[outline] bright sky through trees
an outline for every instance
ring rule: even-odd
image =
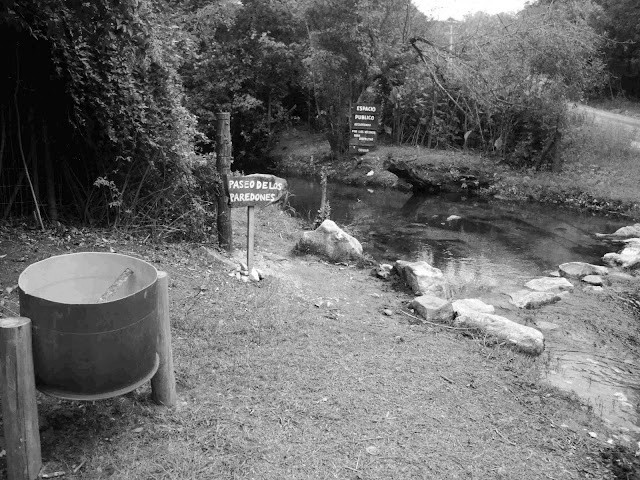
[[[412,0],[418,9],[427,15],[432,16],[440,20],[445,20],[451,17],[458,20],[462,19],[464,15],[481,11],[491,14],[506,12],[517,12],[523,8],[527,0]]]

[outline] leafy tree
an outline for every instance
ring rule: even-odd
[[[598,4],[602,7],[602,11],[595,15],[593,22],[596,28],[610,39],[605,46],[605,59],[611,78],[610,87],[612,93],[626,94],[640,99],[640,3],[634,0],[597,0]]]
[[[241,4],[230,1],[217,4],[204,3],[184,16],[184,26],[194,38],[197,49],[182,70],[189,93],[188,107],[198,116],[201,128],[209,138],[214,138],[215,112],[225,110],[232,112],[232,133],[237,169],[255,168],[256,161],[273,140],[278,127],[285,123],[291,107],[285,108],[284,99],[298,87],[302,67],[301,60],[305,37],[301,23],[296,19],[290,2],[279,0],[260,1],[256,0],[247,0]],[[212,146],[201,145],[207,150]]]
[[[448,52],[427,39],[414,39],[413,44],[423,61],[425,76],[437,89],[438,95],[446,98],[447,109],[453,108],[458,113],[443,122],[450,127],[449,138],[459,145],[472,135],[488,150],[495,150],[515,165],[540,168],[553,163],[564,120],[566,99],[580,98],[585,92],[601,83],[603,78],[603,65],[600,59],[601,39],[588,24],[590,16],[596,7],[590,2],[544,5],[531,6],[516,15],[489,16],[481,14],[470,17],[456,27],[458,38],[454,52]]]
[[[359,101],[385,101],[394,86],[401,83],[408,65],[414,63],[407,41],[410,35],[425,33],[427,24],[426,19],[408,0],[351,0],[346,2],[331,0],[312,0],[306,5],[305,20],[308,31],[310,46],[309,53],[305,61],[307,86],[313,91],[319,122],[329,130],[328,137],[334,151],[343,152],[347,147],[349,113],[353,104]]]

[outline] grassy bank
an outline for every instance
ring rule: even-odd
[[[0,228],[1,313],[6,317],[18,312],[17,293],[11,289],[25,265],[54,254],[88,250],[113,251],[142,258],[169,272],[174,359],[180,401],[174,410],[153,404],[148,385],[124,396],[102,402],[70,402],[39,396],[39,409],[45,473],[64,472],[67,479],[394,479],[522,479],[627,478],[633,467],[617,447],[607,444],[608,429],[577,399],[537,382],[545,360],[518,354],[472,332],[431,325],[414,325],[404,306],[411,297],[402,286],[384,282],[353,266],[329,264],[313,257],[293,257],[290,253],[302,229],[298,221],[273,208],[257,211],[256,265],[267,274],[261,283],[244,283],[229,275],[230,268],[202,252],[201,246],[188,244],[149,244],[131,237],[90,230],[59,233]],[[246,227],[244,209],[233,210],[236,249],[244,246]]]

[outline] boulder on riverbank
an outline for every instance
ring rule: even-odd
[[[559,265],[560,274],[564,277],[581,279],[586,276],[595,275],[608,275],[608,268],[604,266],[600,266],[582,262],[569,262]]]
[[[544,291],[521,290],[510,294],[509,294],[512,304],[519,308],[526,309],[534,309],[560,301],[562,297],[556,292]]]
[[[297,246],[299,250],[313,252],[327,257],[335,261],[361,258],[363,250],[359,241],[339,228],[332,220],[324,220],[316,230],[305,232],[299,241]]]
[[[469,310],[464,310],[462,314],[457,316],[454,321],[455,325],[479,330],[494,337],[523,352],[534,355],[538,355],[542,353],[544,349],[544,337],[542,333],[536,329],[519,324],[508,319],[497,315]]]
[[[604,283],[604,282],[601,276],[597,275],[587,275],[582,278],[582,282],[595,286],[599,286],[601,287]]]
[[[399,275],[410,287],[415,295],[422,295],[429,294],[446,298],[449,296],[449,286],[441,270],[431,266],[426,261],[411,262],[399,260],[395,263],[394,267]]]
[[[621,241],[625,239],[636,237],[640,237],[640,223],[636,223],[636,224],[629,226],[622,227],[614,232],[615,233],[607,234],[595,233],[596,237],[608,239],[613,240],[617,240]]]
[[[451,323],[454,317],[454,312],[451,303],[441,298],[431,295],[423,295],[415,298],[409,305],[419,316],[428,321],[449,324]]]
[[[574,285],[565,278],[551,277],[543,277],[531,280],[525,284],[526,287],[537,292],[556,292],[573,290]]]
[[[452,302],[452,306],[454,311],[457,315],[461,315],[468,311],[484,313],[493,314],[495,313],[495,309],[493,305],[489,305],[478,299],[460,299]]]
[[[625,246],[620,253],[608,253],[603,256],[603,261],[612,266],[619,266],[625,269],[636,269],[640,268],[640,237],[624,240]]]

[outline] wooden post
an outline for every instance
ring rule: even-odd
[[[327,189],[327,181],[328,173],[324,167],[321,170],[320,179],[321,177],[321,195],[320,212],[323,213],[325,208],[326,203]]]
[[[8,480],[33,480],[37,478],[42,466],[41,453],[32,351],[31,320],[25,317],[0,318],[0,389],[7,457]]]
[[[248,206],[247,215],[247,265],[249,274],[250,276],[253,268],[254,237],[255,233],[255,225],[254,206]]]
[[[168,288],[169,278],[167,272],[159,271],[157,279],[157,311],[158,329],[157,352],[159,356],[159,366],[157,372],[151,380],[152,394],[154,401],[169,407],[175,406],[177,402],[177,396],[171,344],[170,317]]]
[[[230,252],[233,250],[231,219],[231,212],[229,203],[227,182],[230,171],[230,166],[232,162],[232,146],[230,130],[230,113],[222,112],[217,114],[216,150],[217,162],[216,166],[223,183],[223,190],[217,199],[217,222],[218,240],[220,247]]]

